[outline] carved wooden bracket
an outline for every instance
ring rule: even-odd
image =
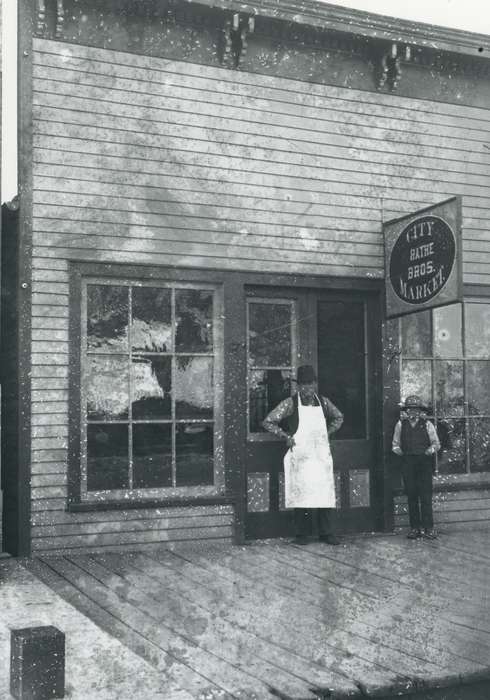
[[[406,63],[411,60],[411,49],[408,45],[404,47],[404,52],[401,53],[397,44],[393,43],[391,46],[391,50],[384,53],[381,58],[380,67],[380,73],[377,87],[380,89],[387,85],[392,92],[397,89],[402,73],[401,63],[403,59]]]
[[[246,54],[248,46],[248,36],[255,30],[255,19],[253,15],[249,15],[237,12],[230,16],[227,16],[223,27],[223,41],[222,64],[233,69],[237,69]]]
[[[65,15],[64,8],[64,0],[57,0],[56,17],[56,22],[55,35],[58,39],[61,36],[63,28]]]
[[[37,19],[36,30],[37,34],[45,36],[48,30],[47,21],[47,4],[50,4],[51,11],[55,6],[55,37],[60,38],[63,30],[65,14],[64,5],[64,0],[37,0]],[[53,16],[50,10],[50,19]]]
[[[37,25],[36,29],[37,33],[41,35],[45,33],[47,27],[46,22],[46,0],[37,0]]]

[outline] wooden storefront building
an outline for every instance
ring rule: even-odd
[[[167,542],[206,539],[234,541],[291,534],[291,514],[283,506],[282,443],[262,431],[261,422],[268,409],[290,393],[296,366],[306,362],[317,366],[320,388],[345,413],[345,422],[333,445],[341,526],[346,531],[390,530],[406,521],[396,468],[389,451],[400,399],[419,392],[449,436],[436,466],[436,522],[473,528],[490,519],[490,69],[488,37],[385,18],[317,2],[206,0],[20,0],[19,43],[20,105],[20,205],[17,228],[11,226],[6,279],[13,279],[17,327],[3,333],[5,359],[16,355],[18,370],[3,362],[3,381],[11,381],[3,409],[3,444],[4,548],[14,554],[147,547]],[[457,195],[462,207],[463,302],[385,320],[383,223]]]

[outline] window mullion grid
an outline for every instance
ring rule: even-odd
[[[176,487],[177,483],[176,466],[176,411],[175,407],[176,395],[175,383],[176,377],[176,370],[175,366],[176,360],[176,320],[175,297],[176,294],[174,286],[171,290],[171,430],[172,452],[172,487]]]
[[[129,479],[129,490],[133,489],[133,434],[132,411],[132,397],[133,393],[132,370],[133,365],[132,364],[133,359],[132,354],[132,315],[133,289],[130,285],[129,289],[128,322],[129,363],[128,384],[129,395],[128,410],[128,434],[129,468],[128,481]]]

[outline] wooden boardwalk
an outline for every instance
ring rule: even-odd
[[[403,536],[351,537],[339,548],[314,542],[302,548],[281,540],[258,542],[245,547],[206,546],[136,552],[42,557],[28,561],[27,566],[57,593],[161,672],[162,692],[169,700],[229,698],[285,698],[304,699],[377,695],[457,682],[464,679],[490,676],[490,531],[445,534],[436,542],[406,540]]]

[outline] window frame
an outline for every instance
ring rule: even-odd
[[[431,355],[404,354],[403,350],[402,329],[403,317],[400,317],[398,326],[399,330],[400,366],[400,389],[402,380],[403,366],[404,361],[423,361],[430,362],[431,370],[431,392],[433,412],[430,417],[437,424],[436,387],[436,363],[445,361],[462,363],[464,413],[463,417],[465,429],[465,447],[464,451],[465,471],[460,473],[442,473],[438,471],[438,458],[436,457],[436,471],[434,475],[434,485],[454,484],[458,485],[490,482],[490,471],[471,471],[471,464],[470,425],[472,417],[469,412],[467,369],[467,362],[483,361],[490,361],[490,347],[487,357],[479,357],[467,354],[466,319],[466,305],[471,304],[481,304],[490,305],[490,295],[486,295],[483,291],[472,289],[462,300],[448,306],[459,305],[461,316],[461,353],[450,357],[438,357],[434,351],[434,313],[439,307],[428,309],[430,316]],[[490,418],[490,412],[479,414],[472,418]]]
[[[153,503],[192,503],[222,502],[225,498],[224,419],[224,305],[223,282],[210,274],[197,271],[168,271],[162,268],[129,268],[123,265],[73,264],[71,268],[70,303],[70,382],[69,403],[70,415],[68,508],[73,509],[104,505],[109,507],[121,505],[128,507]],[[87,286],[101,283],[110,286],[171,288],[209,290],[213,292],[213,353],[176,353],[213,356],[214,410],[213,419],[176,419],[173,411],[170,419],[157,420],[158,423],[214,423],[214,485],[158,487],[87,491],[87,445],[86,388],[83,379],[85,375],[84,361],[91,353],[87,353],[86,336]],[[131,365],[131,350],[129,342],[127,356],[129,369]],[[153,424],[155,420],[137,420],[138,424]],[[160,354],[173,357],[176,351],[173,346],[171,352]],[[175,331],[172,327],[172,338]]]

